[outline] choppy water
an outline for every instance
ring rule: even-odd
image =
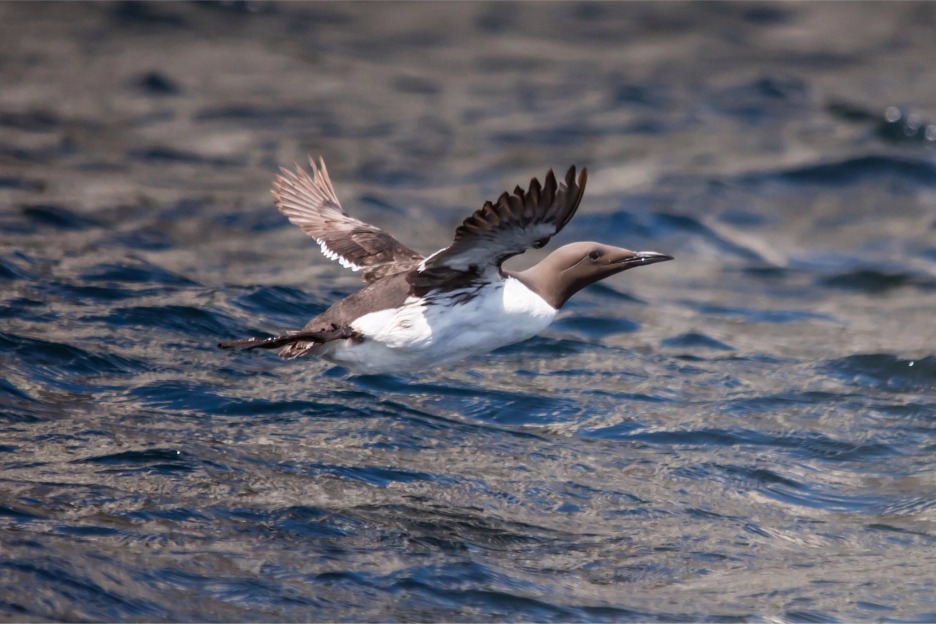
[[[16,4],[0,3],[0,369],[0,620],[526,620],[936,620],[936,142],[926,119],[936,119],[936,4]],[[446,244],[456,223],[483,201],[551,167],[589,166],[591,174],[583,208],[554,245],[582,238],[675,254],[677,261],[623,274],[579,294],[544,335],[461,365],[414,375],[358,377],[316,361],[217,351],[217,340],[296,327],[359,285],[273,210],[268,186],[277,168],[309,153],[325,155],[344,205],[426,253]]]

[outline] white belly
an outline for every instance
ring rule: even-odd
[[[446,364],[530,338],[546,328],[556,316],[556,310],[514,278],[510,277],[503,281],[484,288],[483,293],[464,303],[451,304],[447,299],[437,298],[433,304],[427,305],[419,299],[409,299],[402,307],[367,314],[352,323],[352,327],[365,337],[362,341],[342,340],[328,343],[318,352],[320,356],[357,373],[373,374],[417,370]]]

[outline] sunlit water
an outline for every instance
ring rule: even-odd
[[[891,4],[189,4],[0,4],[0,370],[0,620],[526,620],[936,620],[936,185],[936,79],[936,5]],[[585,204],[554,245],[584,239],[674,254],[676,261],[622,274],[578,294],[544,335],[459,365],[412,375],[357,377],[312,359],[283,362],[273,354],[218,352],[217,340],[293,329],[360,285],[356,277],[321,259],[315,244],[274,211],[268,189],[276,169],[308,154],[325,155],[344,206],[425,253],[446,245],[458,220],[503,190],[573,163],[591,169]],[[515,269],[536,261],[529,253],[510,263]]]

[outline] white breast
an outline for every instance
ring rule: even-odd
[[[505,280],[485,286],[476,296],[463,303],[455,303],[464,292],[445,295],[430,294],[428,303],[422,299],[410,298],[399,308],[384,310],[361,316],[351,326],[365,337],[363,341],[334,341],[323,346],[320,356],[358,373],[402,372],[446,364],[530,338],[546,328],[556,316],[557,311],[515,278],[509,277]]]

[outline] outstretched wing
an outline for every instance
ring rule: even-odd
[[[533,178],[526,193],[518,185],[511,196],[504,192],[495,203],[488,201],[457,228],[453,243],[424,260],[419,267],[420,272],[426,273],[459,271],[481,273],[492,267],[499,267],[507,258],[523,253],[527,248],[541,248],[568,223],[580,204],[587,179],[587,170],[583,169],[576,181],[576,168],[571,166],[563,183],[558,183],[552,170],[549,171],[542,186],[537,179]]]
[[[323,160],[317,166],[310,157],[311,175],[297,165],[295,173],[283,168],[273,183],[273,193],[277,209],[319,244],[324,255],[355,271],[363,271],[362,279],[368,283],[384,276],[413,269],[423,260],[422,255],[410,249],[380,229],[349,216],[342,209],[334,191]]]

